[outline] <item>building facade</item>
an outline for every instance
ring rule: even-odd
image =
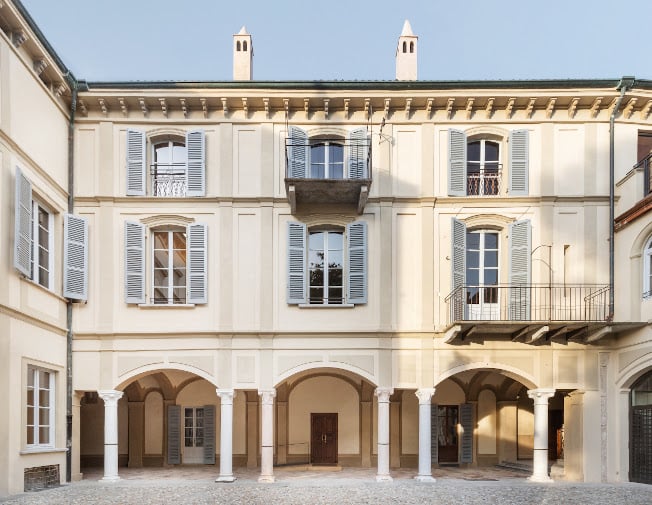
[[[0,295],[1,389],[10,406],[0,418],[0,458],[4,471],[0,492],[11,493],[83,476],[83,467],[103,466],[105,480],[119,479],[120,467],[215,464],[217,481],[234,481],[239,467],[260,468],[260,481],[274,481],[274,466],[299,463],[376,467],[378,480],[391,480],[392,467],[414,468],[415,477],[429,481],[438,465],[532,464],[532,480],[625,481],[652,482],[650,405],[649,260],[651,226],[647,211],[649,180],[648,161],[652,82],[626,78],[611,80],[445,82],[416,80],[418,41],[407,21],[397,43],[395,81],[271,82],[253,80],[253,39],[244,27],[233,39],[233,82],[87,82],[73,78],[19,2],[5,1],[0,9],[0,148],[2,163],[2,276],[8,286]]]

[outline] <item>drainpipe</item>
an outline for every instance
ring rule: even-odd
[[[613,321],[614,315],[614,266],[615,248],[614,243],[615,195],[615,119],[625,95],[627,89],[632,87],[636,78],[632,76],[623,76],[616,89],[620,90],[620,94],[610,116],[610,145],[609,168],[609,188],[610,192],[609,197],[609,208],[610,214],[609,221],[610,225],[609,236],[609,309],[608,322]]]
[[[72,300],[68,300],[66,310],[67,343],[66,360],[66,420],[67,424],[66,433],[66,482],[71,482],[72,476],[72,438],[73,422],[72,399],[73,392],[72,377],[72,346],[73,332],[72,328],[73,316],[73,304]],[[69,72],[66,77],[72,91],[70,110],[70,118],[68,128],[68,213],[72,214],[74,210],[74,132],[75,114],[77,103],[78,84],[75,78]]]

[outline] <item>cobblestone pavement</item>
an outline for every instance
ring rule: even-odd
[[[436,483],[424,483],[413,480],[414,471],[393,472],[394,482],[375,483],[373,471],[366,469],[346,469],[340,472],[307,470],[275,469],[277,481],[273,484],[258,484],[256,471],[236,471],[237,481],[231,484],[215,483],[215,468],[198,467],[189,469],[121,470],[122,480],[111,483],[100,482],[101,473],[94,471],[87,472],[83,481],[53,489],[17,495],[0,500],[3,505],[18,504],[76,505],[99,504],[117,505],[128,504],[146,505],[153,504],[266,504],[439,504],[534,504],[647,505],[652,504],[652,486],[637,484],[593,484],[558,482],[547,484],[529,483],[522,472],[499,469],[489,471],[467,470],[435,470]]]

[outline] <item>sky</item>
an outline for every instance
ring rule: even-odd
[[[418,80],[600,79],[615,79],[627,74],[652,80],[650,21],[652,17],[652,0],[333,0],[327,1],[293,0],[21,0],[51,44],[79,80],[98,81],[143,80],[231,81],[232,77],[232,37],[244,24],[254,39],[254,80],[395,80],[395,50],[405,18],[409,20],[418,40]]]

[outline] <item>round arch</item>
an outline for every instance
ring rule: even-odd
[[[136,368],[119,377],[120,382],[113,388],[117,390],[122,390],[132,382],[153,372],[159,372],[167,370],[174,370],[181,371],[193,374],[207,381],[212,384],[217,388],[219,386],[215,378],[210,374],[200,369],[187,364],[177,363],[154,363]]]
[[[454,367],[441,374],[434,382],[435,387],[446,379],[450,378],[457,374],[467,371],[484,370],[491,370],[506,376],[524,385],[529,389],[535,389],[538,387],[533,376],[513,367],[503,364],[487,362],[475,362]]]
[[[285,381],[300,373],[315,370],[315,371],[320,370],[326,373],[338,370],[343,370],[354,374],[360,377],[370,383],[374,386],[379,387],[376,378],[371,374],[359,368],[349,364],[340,362],[324,362],[320,361],[307,363],[290,368],[281,374],[276,376],[275,379],[274,388],[278,387]]]
[[[635,382],[641,377],[652,370],[652,348],[648,352],[631,363],[618,375],[615,382],[617,387],[621,389],[630,389]]]

